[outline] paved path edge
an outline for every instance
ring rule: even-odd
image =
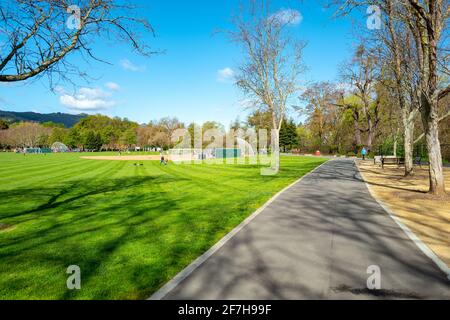
[[[446,276],[450,282],[450,267],[435,254],[433,250],[432,250],[408,227],[401,221],[390,208],[389,206],[377,197],[369,184],[364,178],[363,174],[362,174],[358,165],[355,160],[355,165],[370,194],[375,200],[387,213],[402,230],[408,237],[427,257],[431,259]]]
[[[323,163],[304,175],[300,178],[280,191],[238,225],[209,249],[181,271],[173,278],[153,294],[146,300],[161,300],[170,292],[175,288],[194,271],[206,261],[240,231],[253,220],[283,193],[295,185],[301,182],[305,178],[327,163],[334,160],[328,160]]]

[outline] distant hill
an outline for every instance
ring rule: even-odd
[[[51,121],[55,123],[64,124],[64,126],[68,128],[72,127],[80,120],[88,116],[85,114],[81,114],[75,115],[63,113],[56,113],[44,114],[32,112],[22,112],[4,111],[0,110],[0,119],[4,119],[10,122],[15,122],[26,121],[37,122],[42,123]]]

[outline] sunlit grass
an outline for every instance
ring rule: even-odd
[[[144,162],[144,166],[134,166],[134,161],[104,161],[79,159],[80,154],[60,154],[38,155],[0,154],[0,225],[9,226],[0,231],[0,299],[140,299],[148,297],[184,267],[205,251],[278,191],[325,161],[325,159],[308,157],[282,157],[282,170],[277,176],[261,176],[258,165],[175,165],[161,166],[158,161]],[[80,265],[82,289],[73,291],[66,289],[66,268],[70,265]]]

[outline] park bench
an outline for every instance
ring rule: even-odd
[[[383,157],[381,161],[382,163],[382,167],[384,170],[384,166],[387,165],[395,165],[400,166],[398,165],[403,165],[405,164],[405,160],[404,158],[392,157]]]

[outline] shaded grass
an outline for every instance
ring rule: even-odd
[[[318,158],[282,157],[282,171],[276,176],[260,176],[258,165],[178,165],[160,166],[158,162],[145,162],[143,166],[134,166],[132,161],[111,161],[81,160],[78,154],[32,155],[0,154],[0,225],[13,226],[0,232],[0,299],[140,299],[148,297],[184,267],[205,251],[277,192],[326,160]],[[81,269],[82,290],[71,291],[66,289],[66,267],[77,264]]]

